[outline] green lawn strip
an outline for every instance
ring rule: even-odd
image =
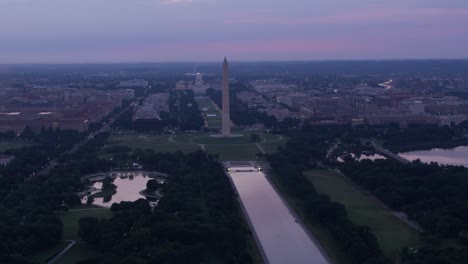
[[[203,144],[212,145],[231,145],[248,144],[252,144],[252,142],[250,138],[250,136],[235,137],[229,138],[215,137],[205,136],[202,136],[198,137],[194,137],[192,140],[193,143]]]
[[[144,135],[121,135],[117,136],[112,136],[108,141],[110,145],[123,146],[128,146],[134,149],[137,148],[145,149],[154,147],[155,146],[170,143],[169,139],[169,135],[158,136]]]
[[[208,128],[213,129],[218,129],[222,127],[222,123],[218,122],[207,122]]]
[[[278,152],[278,147],[282,145],[284,145],[280,142],[276,143],[260,143],[260,145],[266,153],[270,154],[273,153]]]
[[[63,229],[63,238],[66,240],[80,240],[78,235],[79,225],[79,219],[83,217],[109,218],[112,216],[112,212],[108,209],[104,208],[98,209],[92,209],[72,211],[67,212],[60,215],[60,218],[64,226]]]
[[[317,220],[306,217],[306,209],[302,201],[294,198],[289,194],[281,184],[279,179],[270,171],[268,171],[269,178],[274,186],[281,194],[285,199],[291,208],[292,208],[315,238],[331,260],[333,264],[351,264],[349,257],[344,253],[340,246],[337,242],[325,227]]]
[[[282,137],[278,135],[265,133],[257,133],[263,140],[267,142],[272,141],[278,141],[282,139]]]
[[[222,117],[218,116],[208,116],[204,118],[207,120],[205,121],[210,122],[222,122]]]
[[[177,135],[173,137],[173,141],[177,142],[186,143],[190,143],[189,140],[194,136],[191,134],[181,134]]]
[[[281,137],[277,135],[267,134],[266,133],[260,135],[262,138],[266,140],[265,142],[261,142],[259,143],[260,145],[265,151],[266,152],[270,154],[278,151],[278,147],[280,146],[284,146],[288,140],[287,138]]]
[[[247,145],[240,145],[224,146],[206,145],[205,147],[207,151],[211,154],[219,154],[223,160],[256,160],[256,154],[260,152],[259,148],[254,144],[249,144]]]
[[[3,152],[10,149],[15,149],[27,146],[31,146],[35,144],[30,142],[16,141],[1,141],[0,144],[0,152]]]
[[[30,259],[39,263],[46,263],[47,259],[48,259],[58,253],[65,248],[72,242],[68,241],[61,241],[56,245],[54,246],[37,252],[29,257]]]
[[[205,118],[206,122],[206,123],[208,126],[213,125],[221,125],[222,123],[222,119],[214,118]]]
[[[188,141],[191,135],[182,135],[174,136],[166,135],[160,136],[138,135],[126,135],[124,136],[112,136],[109,141],[109,145],[123,146],[127,146],[133,149],[139,148],[144,150],[151,149],[157,152],[174,152],[181,151],[185,153],[196,151],[199,147],[195,144],[189,143]],[[170,137],[173,137],[175,142],[169,140]],[[187,143],[183,143],[184,140]]]
[[[213,106],[210,99],[208,98],[203,98],[197,97],[199,98],[195,98],[196,101],[199,107],[199,108],[203,109],[204,108],[211,108],[209,107],[213,108]]]
[[[395,259],[398,257],[402,247],[417,247],[419,244],[419,232],[412,228],[392,214],[393,213],[383,206],[374,198],[370,195],[363,192],[357,188],[347,179],[335,172],[322,170],[306,171],[305,174],[306,178],[312,182],[319,193],[323,193],[329,195],[332,200],[342,204],[346,207],[349,217],[355,224],[369,226],[373,231],[377,238],[383,253],[388,257]]]
[[[164,152],[162,153],[168,152],[173,153],[171,152],[176,152],[180,151],[184,153],[188,153],[193,152],[199,149],[199,146],[192,144],[193,145],[184,144],[170,143],[172,144],[168,144],[162,145],[152,148],[155,152]]]
[[[89,247],[86,243],[82,242],[77,242],[74,246],[69,249],[62,257],[55,262],[57,264],[71,264],[84,260],[97,257],[101,255],[101,253],[96,250]]]
[[[210,99],[208,98],[196,98],[199,108],[202,113],[204,119],[205,119],[207,127],[210,128],[220,128],[222,124],[222,118],[221,114],[213,105]]]

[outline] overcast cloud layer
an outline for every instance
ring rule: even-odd
[[[121,62],[192,61],[210,61],[221,60],[224,55],[236,61],[267,60],[381,59],[430,58],[468,58],[468,0],[361,0],[357,1],[343,0],[98,0],[0,0],[0,63],[18,63],[41,62],[48,63]]]

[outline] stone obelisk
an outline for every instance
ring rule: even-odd
[[[226,57],[224,58],[223,69],[223,73],[222,94],[222,136],[227,137],[231,136],[231,127],[230,112],[229,91],[229,84],[228,67],[228,63]]]

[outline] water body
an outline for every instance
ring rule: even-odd
[[[468,167],[468,146],[462,146],[451,149],[442,149],[436,148],[429,150],[417,151],[413,151],[409,152],[399,153],[399,155],[409,160],[414,160],[419,159],[423,162],[428,163],[432,162],[436,162],[440,164],[451,165],[459,165],[463,166]]]
[[[320,250],[302,226],[298,223],[293,215],[266,178],[264,174],[258,171],[253,167],[232,167],[229,174],[235,186],[258,239],[269,263],[274,264],[283,264],[287,263],[302,264],[327,264],[329,263]]]
[[[142,198],[146,198],[138,192],[146,189],[146,184],[151,178],[143,175],[142,173],[134,173],[134,178],[126,177],[127,178],[116,177],[113,184],[117,186],[116,193],[110,197],[105,197],[103,198],[99,197],[95,198],[94,203],[92,204],[110,208],[113,203],[119,203],[123,201],[135,201]],[[92,185],[97,189],[102,189],[102,182],[98,181]]]
[[[385,159],[387,158],[379,154],[364,154],[364,153],[360,155],[360,156],[357,160],[361,161],[366,159],[374,161],[378,159]],[[342,158],[341,156],[337,158],[338,163],[339,162],[344,162],[343,156]],[[350,153],[351,157],[356,159],[356,155],[354,153]]]

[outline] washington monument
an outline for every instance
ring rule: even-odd
[[[231,127],[230,112],[229,91],[229,84],[228,67],[228,63],[226,57],[224,58],[223,69],[223,73],[222,94],[222,135],[223,137],[227,137],[231,136]]]

